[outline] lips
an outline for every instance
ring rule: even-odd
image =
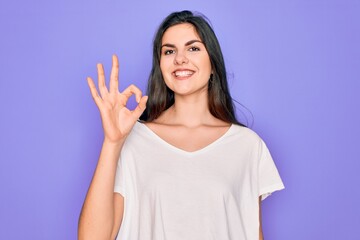
[[[177,77],[189,77],[193,75],[194,73],[194,71],[188,70],[176,70],[173,74]]]

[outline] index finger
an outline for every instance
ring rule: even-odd
[[[135,95],[136,101],[138,103],[139,103],[142,97],[142,93],[140,89],[134,85],[132,84],[126,88],[122,93],[123,97],[124,95],[126,99],[126,101],[133,95]]]
[[[119,82],[118,84],[119,70],[119,64],[117,56],[114,54],[112,57],[112,66],[110,78],[110,82],[109,86],[110,92],[118,92]]]

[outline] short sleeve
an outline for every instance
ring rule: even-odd
[[[123,160],[122,162],[120,158],[117,165],[117,168],[115,178],[114,192],[120,193],[123,196],[125,196],[125,178],[124,171]]]
[[[284,185],[274,162],[268,149],[265,143],[261,140],[259,151],[259,157],[260,155],[259,162],[258,176],[259,186],[259,196],[261,196],[261,200],[263,200],[273,193],[273,192],[284,189]]]

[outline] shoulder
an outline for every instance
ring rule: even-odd
[[[231,127],[232,131],[232,134],[237,137],[248,141],[257,142],[261,142],[262,140],[260,136],[253,130],[247,127],[241,126],[242,125],[233,124]]]
[[[267,150],[267,145],[257,132],[249,128],[234,124],[232,127],[227,143],[228,144],[236,148],[239,148],[239,151],[247,151],[256,152],[260,153]]]

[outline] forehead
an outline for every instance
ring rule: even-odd
[[[192,24],[188,23],[181,23],[168,28],[163,35],[162,40],[162,44],[167,43],[180,43],[178,44],[184,43],[190,40],[201,40],[195,28]]]

